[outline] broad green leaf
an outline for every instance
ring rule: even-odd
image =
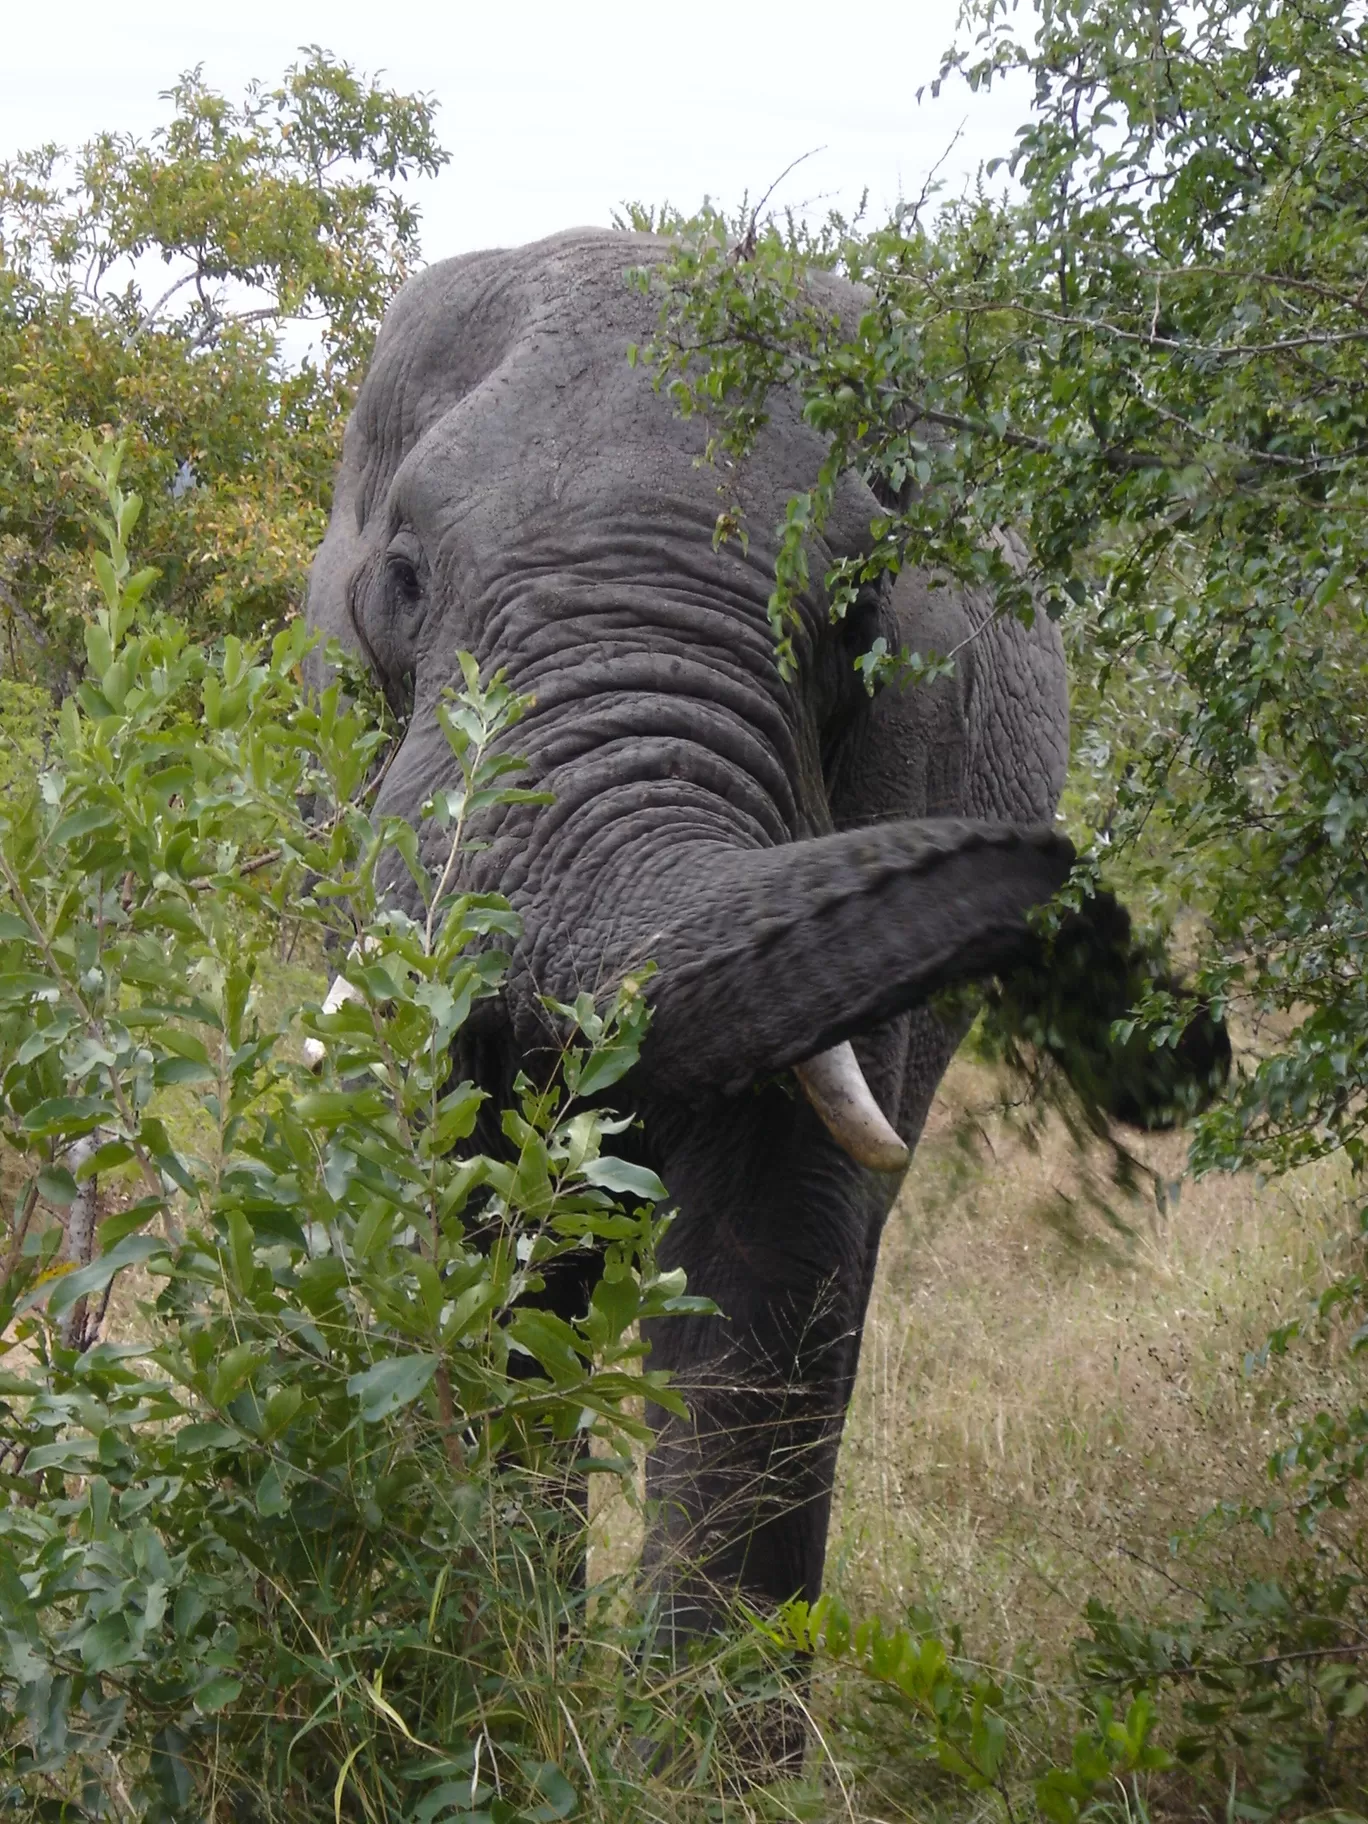
[[[25,1468],[34,1474],[54,1467],[69,1473],[78,1473],[88,1465],[90,1460],[98,1455],[99,1439],[87,1436],[72,1436],[34,1447],[25,1459]]]
[[[55,1001],[60,998],[63,985],[52,977],[34,972],[0,973],[0,1004],[27,1004],[36,999]]]
[[[215,1420],[206,1420],[186,1425],[175,1433],[175,1449],[179,1456],[190,1457],[203,1452],[215,1452],[234,1449],[246,1443],[242,1433],[233,1427]]]
[[[668,1194],[666,1188],[656,1174],[647,1168],[612,1157],[602,1156],[584,1163],[580,1174],[587,1182],[616,1193],[656,1203],[664,1200]]]
[[[348,1378],[346,1391],[360,1402],[362,1417],[368,1422],[380,1421],[418,1398],[433,1377],[438,1364],[436,1355],[406,1354],[389,1357]]]
[[[69,1207],[76,1199],[79,1189],[76,1179],[68,1169],[58,1165],[49,1165],[40,1170],[37,1180],[39,1195],[50,1204],[63,1208]]]
[[[211,1065],[183,1055],[160,1059],[154,1068],[153,1079],[158,1087],[218,1081],[219,1071]]]
[[[86,1266],[64,1274],[53,1288],[47,1304],[49,1317],[58,1317],[81,1297],[102,1292],[118,1272],[125,1267],[142,1263],[157,1254],[167,1253],[167,1242],[154,1237],[134,1234],[125,1237]],[[32,1303],[38,1293],[30,1293],[25,1302]]]
[[[116,820],[114,811],[107,806],[93,805],[72,813],[60,821],[52,830],[49,840],[54,846],[63,846],[98,831],[112,827]]]
[[[58,1096],[45,1100],[26,1113],[19,1125],[23,1132],[34,1137],[61,1136],[67,1139],[74,1139],[90,1132],[104,1121],[114,1121],[117,1117],[117,1109],[110,1099],[100,1096]]]
[[[242,1690],[242,1679],[227,1673],[218,1673],[197,1688],[194,1694],[195,1708],[203,1714],[215,1714],[236,1701]]]

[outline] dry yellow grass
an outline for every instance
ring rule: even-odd
[[[961,1060],[951,1069],[885,1234],[841,1456],[828,1559],[828,1586],[856,1614],[897,1619],[916,1607],[963,1626],[968,1650],[1002,1665],[1027,1648],[1047,1675],[1083,1629],[1082,1607],[1089,1595],[1142,1616],[1186,1605],[1196,1592],[1276,1568],[1284,1545],[1264,1543],[1252,1527],[1201,1527],[1217,1503],[1266,1500],[1268,1455],[1300,1419],[1348,1394],[1342,1337],[1300,1343],[1289,1357],[1251,1375],[1246,1362],[1272,1329],[1350,1265],[1358,1204],[1347,1172],[1325,1163],[1264,1186],[1250,1176],[1185,1179],[1183,1135],[1133,1140],[1133,1150],[1169,1187],[1162,1213],[1149,1195],[1129,1196],[1081,1167],[1066,1134],[1056,1127],[1035,1150],[999,1117],[965,1118],[994,1099],[987,1073]],[[641,1541],[641,1516],[611,1478],[594,1478],[590,1579],[627,1572]],[[1324,1522],[1322,1550],[1349,1538],[1361,1517],[1355,1510]],[[1131,1233],[1117,1231],[1088,1200],[1101,1190]]]
[[[1187,1181],[1162,1214],[1152,1201],[1111,1199],[1134,1232],[1125,1239],[1088,1208],[1075,1159],[1061,1132],[1033,1152],[998,1119],[986,1119],[973,1157],[961,1145],[965,1108],[992,1096],[985,1074],[959,1062],[950,1074],[886,1234],[842,1456],[828,1582],[856,1612],[898,1613],[923,1602],[965,1628],[967,1644],[1000,1659],[1029,1643],[1049,1657],[1076,1637],[1086,1596],[1147,1613],[1191,1587],[1257,1570],[1251,1528],[1210,1530],[1173,1557],[1169,1538],[1197,1525],[1218,1501],[1265,1498],[1268,1453],[1298,1419],[1334,1398],[1343,1352],[1313,1344],[1251,1377],[1245,1357],[1347,1262],[1355,1208],[1347,1175],[1325,1164],[1261,1188],[1252,1177]],[[1167,1181],[1181,1179],[1186,1142],[1169,1135],[1136,1144],[1136,1152]]]

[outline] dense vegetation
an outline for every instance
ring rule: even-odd
[[[118,487],[119,446],[104,448],[107,601],[87,626],[88,677],[62,709],[41,788],[32,782],[3,815],[0,1019],[8,1139],[27,1167],[7,1242],[0,1316],[16,1352],[1,1384],[8,1507],[0,1561],[13,1707],[3,1760],[32,1804],[67,1796],[79,1815],[178,1817],[217,1789],[236,1813],[275,1815],[353,1790],[363,1805],[443,1815],[442,1793],[480,1794],[479,1733],[511,1679],[522,1718],[497,1726],[486,1776],[561,1817],[570,1792],[530,1697],[574,1592],[570,1466],[598,1438],[609,1474],[642,1428],[625,1404],[643,1390],[632,1326],[688,1302],[653,1266],[655,1180],[602,1150],[622,1124],[573,1102],[629,1069],[642,1021],[632,998],[570,1010],[586,1040],[562,1059],[561,1087],[532,1087],[506,1116],[511,1162],[465,1154],[483,1094],[451,1080],[449,1047],[475,1002],[498,989],[509,907],[431,885],[423,923],[381,911],[373,878],[382,847],[416,853],[413,831],[369,816],[363,784],[384,734],[333,687],[306,701],[294,679],[307,642],[299,621],[259,649],[229,637],[211,654],[172,617],[141,617],[125,548],[141,503]],[[318,1079],[302,1064],[292,1015],[263,1020],[262,991],[273,955],[326,934],[360,947],[359,1001],[304,1021],[329,1055]],[[517,794],[488,743],[518,715],[518,700],[473,678],[443,712],[458,784],[433,807],[457,848],[471,809]],[[591,1310],[573,1327],[525,1304],[556,1257],[591,1242],[605,1250]],[[115,1276],[139,1265],[150,1278],[142,1320],[118,1341],[100,1339]],[[91,1250],[96,1185],[118,1186]]]
[[[1034,1641],[1008,1665],[918,1601],[861,1619],[836,1600],[738,1623],[685,1667],[654,1660],[647,1595],[580,1554],[579,1476],[632,1491],[641,1313],[688,1307],[654,1265],[656,1183],[611,1154],[616,1121],[575,1101],[626,1072],[642,1032],[637,998],[566,1010],[579,1035],[551,1083],[520,1083],[497,1159],[468,1151],[480,1095],[447,1075],[450,1038],[497,981],[509,908],[435,885],[422,923],[375,904],[374,858],[413,833],[371,819],[364,782],[388,741],[382,707],[299,686],[301,579],[322,525],[344,411],[385,302],[419,254],[402,178],[441,166],[430,103],[384,91],[319,53],[235,107],[187,76],[164,134],[18,158],[0,171],[0,900],[0,1120],[5,1138],[0,1431],[0,1806],[15,1817],[485,1819],[866,1815],[1049,1817],[1358,1815],[1368,1778],[1368,1598],[1359,1525],[1368,1422],[1355,1355],[1366,1339],[1360,1234],[1343,1226],[1306,1315],[1285,1309],[1262,1357],[1307,1356],[1317,1395],[1282,1424],[1266,1493],[1230,1488],[1214,1517],[1226,1573],[1130,1614],[1079,1591],[1076,1647]],[[1318,1157],[1358,1174],[1368,1121],[1368,632],[1363,595],[1368,404],[1368,42],[1342,0],[1175,5],[1083,0],[1022,18],[984,0],[943,81],[1029,71],[1036,100],[1001,177],[942,207],[930,193],[878,226],[670,218],[679,243],[650,360],[683,409],[708,414],[723,490],[718,536],[744,536],[729,481],[775,385],[798,386],[831,457],[791,509],[772,606],[779,664],[811,527],[842,468],[858,467],[884,502],[883,538],[869,566],[832,578],[839,606],[881,571],[914,560],[996,585],[1005,611],[1058,614],[1073,652],[1079,727],[1068,811],[1096,863],[1175,936],[1240,1035],[1244,1075],[1195,1133],[1197,1163],[1286,1171]],[[814,1662],[826,1694],[813,1778],[743,1791],[734,1758],[796,1655]],[[470,807],[518,789],[485,752],[519,704],[470,672],[443,712],[457,786],[431,806],[457,851]],[[594,1242],[606,1266],[584,1322],[560,1325],[525,1302],[559,1252]],[[811,266],[838,267],[871,288],[859,323],[826,319],[805,285]],[[322,941],[341,943],[361,1000],[318,1012]],[[954,656],[873,651],[861,663],[889,688]],[[1173,1011],[1160,994],[1134,1013],[1162,1043]],[[286,363],[276,336],[304,321],[314,341]],[[298,1061],[306,1032],[327,1052],[320,1078]],[[1001,527],[1021,533],[1029,568],[1006,561]]]
[[[0,453],[0,607],[5,677],[69,691],[83,667],[82,627],[93,607],[82,437],[110,430],[126,444],[125,476],[146,501],[141,550],[161,574],[159,600],[197,635],[270,633],[299,608],[310,554],[320,539],[345,413],[385,305],[418,258],[417,218],[399,188],[409,173],[433,173],[445,163],[428,101],[379,89],[315,50],[274,89],[255,89],[234,107],[189,73],[171,93],[172,121],[146,144],[108,132],[71,157],[49,145],[0,166],[0,379],[6,411]],[[314,336],[304,359],[290,365],[276,357],[279,336]]]

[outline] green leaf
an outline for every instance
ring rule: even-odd
[[[114,1139],[100,1145],[79,1166],[76,1175],[77,1182],[84,1183],[91,1178],[115,1169],[136,1157],[134,1149],[125,1139]]]
[[[242,1690],[242,1678],[226,1673],[218,1673],[209,1679],[194,1692],[194,1707],[202,1714],[214,1714],[221,1711],[238,1699]]]
[[[134,1234],[121,1239],[113,1247],[86,1266],[63,1275],[55,1284],[48,1299],[48,1316],[56,1319],[80,1298],[102,1292],[120,1270],[167,1252],[167,1244],[162,1239]],[[22,1301],[25,1307],[36,1300],[46,1288],[37,1288]]]
[[[80,1190],[75,1178],[67,1168],[59,1165],[47,1165],[40,1170],[37,1180],[39,1195],[48,1203],[60,1208],[67,1208],[74,1202]]]
[[[439,1362],[435,1355],[405,1354],[386,1358],[367,1369],[348,1378],[347,1392],[361,1403],[362,1418],[368,1422],[375,1422],[385,1418],[418,1398],[433,1377]]]
[[[198,1421],[183,1427],[175,1433],[175,1448],[178,1455],[188,1457],[202,1453],[236,1449],[246,1442],[242,1433],[235,1428],[217,1421]]]
[[[570,1818],[578,1804],[578,1797],[574,1788],[559,1768],[552,1763],[544,1763],[531,1770],[533,1791],[540,1796],[542,1803],[531,1807],[527,1815],[534,1824],[555,1824],[556,1820]]]
[[[251,1342],[243,1342],[228,1350],[215,1369],[210,1390],[210,1398],[215,1407],[227,1407],[264,1359],[259,1347]]]
[[[359,1123],[373,1122],[386,1111],[387,1103],[383,1092],[378,1089],[367,1088],[354,1091],[343,1090],[306,1093],[295,1100],[293,1111],[297,1119],[306,1126],[330,1130],[353,1120]]]
[[[506,1327],[508,1338],[521,1350],[534,1358],[554,1381],[567,1385],[580,1379],[585,1371],[579,1352],[582,1345],[571,1326],[552,1312],[534,1309],[523,1309],[516,1312]]]
[[[587,1097],[596,1094],[620,1080],[638,1061],[640,1048],[638,1041],[612,1042],[593,1052],[586,1062],[576,1084],[576,1095]]]
[[[268,1441],[286,1430],[300,1411],[303,1401],[303,1389],[296,1383],[288,1383],[273,1390],[267,1399],[263,1414],[263,1438]]]
[[[25,1460],[25,1469],[35,1474],[54,1467],[69,1473],[80,1473],[99,1452],[99,1440],[88,1436],[73,1436],[37,1446],[30,1451]]]
[[[612,1192],[655,1203],[665,1200],[668,1194],[666,1188],[656,1174],[647,1168],[614,1157],[602,1156],[586,1163],[581,1169],[581,1176],[589,1183]]]
[[[256,1505],[258,1513],[264,1518],[270,1519],[277,1518],[289,1512],[291,1505],[291,1497],[287,1480],[278,1464],[272,1463],[265,1472],[256,1488]]]
[[[107,1617],[86,1631],[81,1637],[80,1646],[81,1655],[88,1671],[96,1674],[110,1671],[126,1664],[137,1656],[124,1616],[120,1612]]]
[[[19,1125],[23,1132],[34,1137],[60,1136],[66,1139],[74,1139],[90,1132],[102,1122],[115,1120],[117,1111],[108,1098],[59,1096],[41,1102],[24,1116]]]
[[[77,811],[62,819],[51,832],[49,840],[55,847],[60,847],[101,830],[111,828],[116,822],[115,812],[106,806],[93,805]]]
[[[219,1073],[213,1066],[188,1057],[175,1056],[158,1060],[153,1071],[153,1081],[159,1087],[217,1081]]]
[[[163,1211],[165,1206],[161,1198],[144,1198],[105,1218],[99,1228],[99,1238],[102,1251],[107,1253],[127,1236],[135,1233]]]
[[[62,984],[54,978],[33,972],[0,973],[0,1005],[27,1004],[37,998],[52,1001],[59,999],[62,991]]]

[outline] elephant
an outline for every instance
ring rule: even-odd
[[[633,1143],[670,1192],[665,1257],[717,1310],[652,1326],[651,1365],[669,1368],[691,1407],[688,1422],[656,1410],[646,1562],[675,1637],[710,1629],[737,1592],[762,1608],[819,1595],[839,1443],[882,1231],[938,1083],[965,1030],[940,991],[1002,976],[1039,946],[1030,915],[1066,881],[1075,855],[1055,819],[1070,746],[1064,651],[1052,621],[998,616],[984,597],[913,569],[863,591],[843,619],[833,620],[821,580],[835,561],[867,551],[881,504],[860,477],[846,474],[814,549],[795,637],[796,675],[782,678],[767,615],[780,522],[789,496],[810,484],[825,451],[792,398],[779,396],[737,481],[750,539],[715,542],[718,476],[703,462],[704,428],[680,416],[626,351],[650,338],[656,305],[624,276],[668,256],[668,242],[619,231],[586,229],[438,263],[407,282],[389,309],[347,429],[328,529],[310,576],[309,621],[361,654],[408,722],[375,808],[413,818],[453,765],[433,711],[464,649],[533,699],[512,740],[549,804],[505,806],[489,817],[462,881],[507,895],[522,921],[504,988],[471,1037],[470,1068],[497,1099],[522,1063],[554,1047],[545,997],[566,1003],[652,961],[650,1026],[635,1069],[613,1092],[639,1119]],[[854,660],[881,634],[890,647],[959,654],[952,672],[916,689],[867,692]],[[836,313],[859,310],[855,288],[822,274],[813,280]]]

